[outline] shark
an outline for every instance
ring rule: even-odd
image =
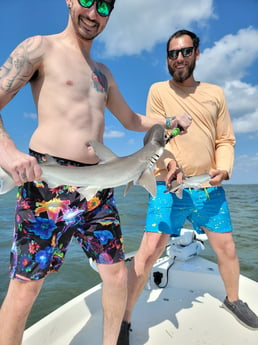
[[[47,183],[50,188],[56,188],[61,185],[76,186],[82,198],[89,200],[100,190],[107,188],[111,188],[126,185],[124,193],[125,196],[132,185],[139,185],[144,187],[152,196],[156,197],[156,182],[153,170],[153,166],[163,153],[166,142],[164,129],[160,124],[156,124],[147,131],[144,137],[144,146],[136,152],[127,156],[119,157],[103,144],[96,141],[89,141],[99,159],[99,163],[96,165],[81,167],[77,167],[65,166],[58,164],[54,158],[47,154],[45,155],[46,159],[41,165],[42,173],[41,180]],[[7,193],[15,187],[14,181],[11,177],[4,169],[0,168],[0,194]]]
[[[184,188],[190,188],[197,189],[202,188],[202,184],[205,182],[208,182],[211,178],[211,176],[209,174],[205,173],[204,174],[193,176],[183,177],[183,179],[181,183],[180,184],[175,180],[172,181],[171,186],[164,192],[166,193],[170,192],[175,193],[178,198],[181,199],[182,199],[182,193]]]

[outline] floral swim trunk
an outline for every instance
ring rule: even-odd
[[[73,237],[76,238],[86,255],[98,263],[109,264],[116,263],[124,259],[124,250],[119,215],[116,207],[112,189],[105,189],[98,192],[91,200],[82,199],[76,187],[63,185],[56,188],[50,188],[44,181],[27,182],[18,189],[13,244],[11,251],[10,277],[25,280],[37,280],[43,278],[51,272],[57,272],[63,263],[66,252]],[[68,161],[60,158],[54,157],[59,164],[70,166],[86,166],[81,163]],[[44,161],[44,156],[30,149],[30,153],[40,161]]]

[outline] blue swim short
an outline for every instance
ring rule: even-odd
[[[146,222],[145,231],[168,234],[175,236],[179,235],[181,230],[185,225],[186,221],[190,222],[197,233],[203,233],[201,227],[204,227],[213,232],[221,233],[232,232],[232,225],[228,205],[223,187],[212,187],[197,189],[189,189],[187,188],[183,190],[183,198],[179,199],[175,193],[164,193],[166,189],[165,182],[157,181],[157,193],[156,197],[149,197],[148,208]]]

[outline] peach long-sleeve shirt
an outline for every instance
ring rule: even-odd
[[[166,166],[172,158],[176,160],[186,176],[192,176],[210,172],[210,168],[226,170],[230,178],[233,166],[235,138],[230,117],[223,90],[219,86],[212,84],[200,82],[194,87],[175,86],[170,80],[153,84],[150,89],[148,95],[146,112],[147,116],[154,118],[176,116],[181,116],[184,112],[192,116],[193,121],[186,134],[175,137],[166,145],[164,153],[157,163],[155,168],[155,172],[157,180],[163,180],[167,172]]]

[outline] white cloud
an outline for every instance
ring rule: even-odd
[[[233,126],[236,134],[237,133],[243,133],[258,132],[258,109],[256,109],[256,111],[252,113],[244,115],[241,117],[237,119],[233,119]]]
[[[125,136],[125,133],[121,131],[113,130],[107,130],[106,132],[105,130],[104,137],[105,138],[120,138]]]
[[[37,114],[35,113],[24,113],[23,117],[24,115],[24,118],[33,119],[31,120],[36,120],[37,118]]]
[[[249,84],[241,80],[246,76],[254,61],[258,59],[258,46],[249,42],[258,42],[258,31],[251,27],[243,29],[239,30],[236,35],[226,35],[214,44],[213,48],[208,48],[203,51],[197,65],[195,76],[197,80],[203,80],[223,86],[233,123],[235,133],[258,132],[258,86]]]
[[[258,151],[256,154],[252,156],[247,154],[241,155],[235,158],[234,168],[234,172],[237,173],[242,173],[244,177],[245,175],[246,174],[250,174],[248,173],[254,172],[257,180],[258,159]]]
[[[127,142],[128,145],[135,145],[135,139],[134,138],[130,138]]]
[[[233,124],[235,132],[238,133],[258,132],[258,86],[253,86],[249,84],[239,81],[234,81],[230,82],[226,82],[224,88],[227,99],[228,104],[233,121]]]
[[[249,27],[238,31],[236,35],[228,34],[215,43],[213,47],[205,49],[202,53],[200,59],[197,64],[197,68],[195,74],[198,79],[205,80],[218,84],[223,84],[229,81],[240,80],[247,74],[248,69],[258,57],[258,44],[250,44],[250,42],[258,42],[258,31],[251,27]]]
[[[229,106],[236,116],[244,112],[249,113],[254,112],[254,104],[256,109],[258,106],[258,86],[253,86],[247,83],[239,81],[226,81],[224,86],[224,90],[227,96],[227,101]],[[245,101],[248,99],[248,102]]]
[[[177,0],[133,0],[127,1],[121,0],[117,0],[115,4],[115,9],[111,16],[108,24],[105,30],[98,39],[105,43],[105,55],[110,56],[132,55],[139,54],[144,51],[149,51],[158,43],[166,41],[168,33],[184,27],[188,28],[194,23],[200,25],[204,25],[207,20],[213,16],[212,0],[184,0],[183,3]]]

